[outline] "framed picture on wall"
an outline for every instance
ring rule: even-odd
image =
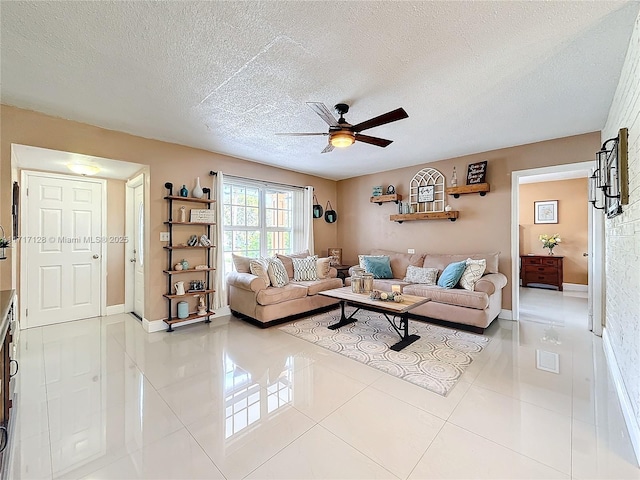
[[[558,224],[558,200],[552,200],[550,201],[534,201],[534,224]]]
[[[340,248],[329,248],[328,251],[328,257],[330,257],[331,258],[330,263],[331,266],[337,266],[342,265],[342,249]]]
[[[425,186],[420,186],[418,189],[418,199],[417,199],[419,203],[426,202],[434,202],[434,189],[435,189],[434,185],[427,185]]]

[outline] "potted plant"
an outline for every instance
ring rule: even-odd
[[[562,241],[558,233],[551,235],[543,234],[539,236],[539,240],[543,243],[543,248],[549,248],[549,255],[553,255],[553,248],[558,245]]]

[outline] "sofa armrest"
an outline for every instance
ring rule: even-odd
[[[483,292],[492,295],[492,294],[506,286],[507,282],[507,278],[504,274],[500,273],[490,273],[482,277],[475,283],[474,291]]]
[[[231,286],[245,290],[251,291],[258,292],[267,288],[266,282],[261,278],[252,274],[248,273],[240,273],[235,271],[228,274],[227,279],[227,284]]]

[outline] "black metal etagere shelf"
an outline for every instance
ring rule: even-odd
[[[185,244],[174,244],[174,227],[188,226],[197,227],[205,227],[207,238],[212,239],[212,230],[215,225],[214,222],[173,221],[174,203],[195,203],[203,205],[209,210],[216,201],[211,199],[211,190],[207,188],[202,188],[206,198],[196,198],[173,195],[173,183],[167,182],[164,186],[168,191],[168,195],[164,197],[168,206],[168,219],[164,224],[168,226],[169,239],[168,244],[163,248],[167,251],[168,259],[167,269],[162,272],[167,275],[167,293],[163,295],[167,301],[167,318],[163,320],[168,326],[167,332],[172,332],[174,324],[198,319],[202,319],[206,323],[210,323],[214,314],[211,310],[211,296],[215,291],[212,285],[211,272],[216,271],[212,264],[212,255],[215,245],[205,246],[200,245],[194,246],[189,246]],[[203,273],[205,277],[205,290],[186,291],[184,295],[172,294],[173,275]],[[205,252],[206,260],[206,268],[194,269],[175,270],[173,252],[178,251],[192,250]],[[207,315],[203,315],[190,311],[186,318],[177,318],[177,305],[175,309],[176,313],[174,316],[174,304],[176,300],[185,301],[199,295],[205,295]]]

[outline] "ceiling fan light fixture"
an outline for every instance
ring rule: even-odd
[[[343,148],[351,146],[355,141],[355,135],[351,132],[344,131],[340,131],[332,134],[330,138],[330,142],[332,146],[339,148]]]
[[[74,173],[79,175],[90,176],[97,174],[100,170],[99,166],[87,164],[71,163],[66,165],[68,169]]]

